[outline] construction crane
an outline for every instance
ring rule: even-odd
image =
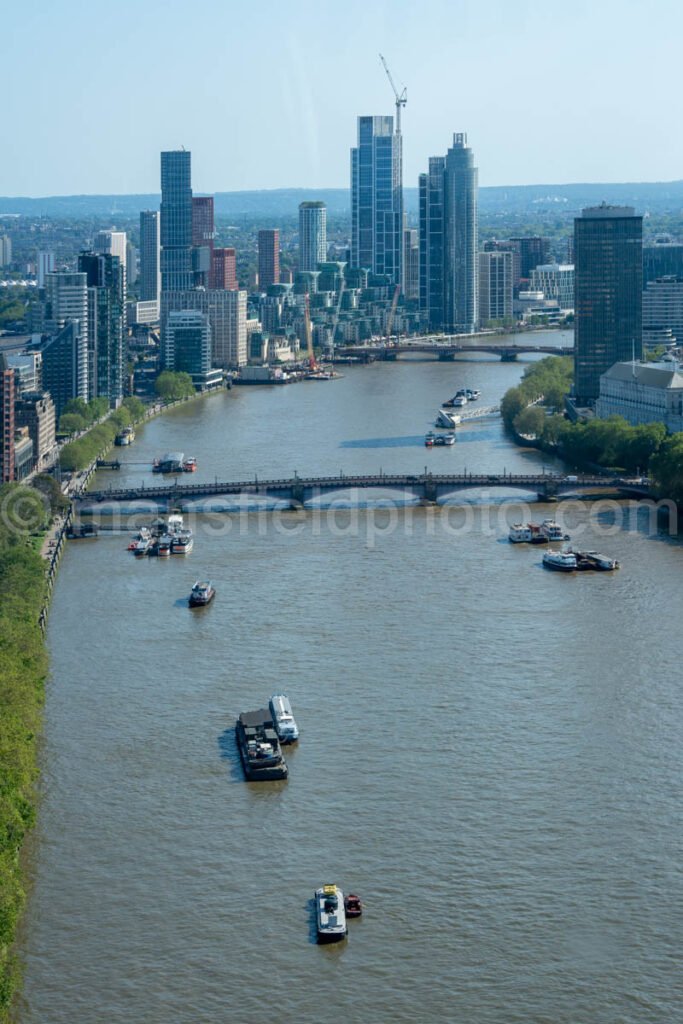
[[[379,55],[395,96],[396,116],[396,134],[401,134],[401,107],[405,107],[407,103],[407,90],[405,86],[400,94],[395,84],[386,61],[381,52]]]
[[[391,334],[395,317],[399,296],[400,296],[401,288],[400,284],[396,284],[394,293],[387,322],[386,331],[386,343],[391,344]]]

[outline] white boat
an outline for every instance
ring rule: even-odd
[[[466,406],[468,400],[465,394],[461,395],[456,395],[452,400],[452,406],[456,408],[462,407]]]
[[[474,401],[478,400],[481,396],[481,391],[476,389],[466,389],[466,397],[468,401]]]
[[[461,423],[461,416],[449,412],[444,409],[440,409],[436,417],[435,425],[450,430]]]
[[[298,727],[293,715],[290,700],[285,694],[278,694],[271,697],[269,703],[269,708],[273,717],[273,722],[281,744],[295,743],[299,737],[299,732]]]
[[[178,531],[172,536],[171,549],[171,554],[188,554],[193,548],[193,535],[190,529]]]
[[[315,891],[317,939],[319,943],[338,941],[344,939],[347,934],[346,916],[343,891],[335,885],[325,885]]]
[[[532,540],[532,532],[529,525],[519,523],[511,526],[508,537],[509,541],[513,543],[530,543]]]
[[[549,519],[545,519],[540,526],[541,531],[547,538],[549,542],[559,542],[571,540],[570,539],[569,535],[565,534],[560,525],[555,520]]]
[[[455,444],[456,436],[454,432],[453,432],[443,434],[434,436],[433,443],[436,446],[449,446]]]
[[[543,554],[543,566],[551,570],[563,572],[574,572],[577,568],[577,556],[572,552],[549,550]]]
[[[133,554],[138,558],[147,554],[152,543],[151,537],[141,537],[134,545],[132,548]]]

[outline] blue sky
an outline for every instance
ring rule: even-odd
[[[377,54],[383,52],[397,82],[409,89],[404,115],[404,183],[412,186],[431,155],[445,153],[454,131],[467,131],[483,185],[596,181],[643,181],[683,179],[679,62],[683,25],[683,7],[672,0],[571,0],[567,3],[454,0],[308,0],[237,2],[230,0],[117,0],[107,6],[84,0],[58,0],[54,3],[5,4],[2,20],[3,113],[0,195],[157,192],[160,150],[185,146],[193,153],[193,187],[199,192],[282,187],[345,187],[358,114],[393,113],[393,96]]]

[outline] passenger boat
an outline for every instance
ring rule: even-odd
[[[117,446],[129,446],[135,439],[135,433],[132,427],[125,427],[116,435],[114,444]]]
[[[177,532],[172,535],[171,546],[171,554],[188,554],[193,548],[193,536],[192,531],[188,529],[184,529]]]
[[[543,563],[544,567],[554,571],[565,572],[574,572],[577,568],[577,556],[572,552],[549,550],[543,554]]]
[[[195,472],[197,468],[197,462],[196,458],[192,457],[184,460],[182,467],[184,472]]]
[[[478,400],[481,396],[481,392],[476,389],[466,389],[465,394],[468,401],[474,401]]]
[[[345,897],[344,905],[347,918],[352,918],[361,916],[363,912],[362,901],[356,894],[350,894]]]
[[[288,769],[282,753],[278,737],[269,711],[265,709],[240,714],[235,726],[236,740],[246,778],[250,781],[271,781],[287,779]]]
[[[613,571],[621,567],[617,560],[594,551],[580,552],[571,552],[576,556],[577,564],[577,570],[582,571]]]
[[[324,943],[338,941],[343,939],[347,936],[346,915],[343,891],[335,885],[325,885],[315,891],[317,937],[318,943]]]
[[[284,745],[296,742],[299,737],[299,730],[293,715],[289,698],[283,694],[277,694],[270,697],[269,707],[280,742]]]
[[[511,526],[509,533],[508,538],[511,543],[530,543],[532,538],[532,533],[528,524],[523,524],[519,523]]]
[[[545,519],[542,523],[540,527],[541,532],[546,536],[549,542],[556,542],[569,541],[570,539],[569,535],[564,533],[560,525],[555,520],[549,519]]]
[[[208,605],[213,599],[215,595],[215,589],[212,585],[211,581],[196,581],[192,588],[188,601],[189,607],[202,607]]]
[[[160,557],[170,557],[171,552],[172,538],[168,533],[159,537],[156,542],[156,547],[157,549],[156,554]]]
[[[458,407],[462,407],[467,404],[468,398],[468,389],[463,388],[458,390],[452,398],[443,403],[444,407],[449,408]],[[473,392],[469,392],[471,395]]]
[[[454,432],[444,433],[446,434],[437,435],[434,439],[434,445],[439,446],[450,446],[454,444],[456,439],[456,436]]]

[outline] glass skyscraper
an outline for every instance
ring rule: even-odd
[[[358,135],[357,146],[351,150],[351,188],[352,224],[351,267],[369,269],[374,274],[386,277],[392,285],[400,285],[402,280],[403,217],[402,168],[402,136],[394,131],[394,120],[392,116],[360,116],[358,120]]]
[[[633,208],[603,205],[585,209],[574,222],[575,264],[575,395],[580,402],[590,404],[599,397],[600,376],[614,364],[642,358],[642,297],[643,281],[642,216],[636,216]]]
[[[80,254],[78,264],[80,272],[87,275],[88,291],[88,325],[89,389],[90,397],[106,397],[113,409],[119,406],[123,397],[124,322],[124,300],[125,294],[124,271],[118,256],[85,252]]]
[[[160,220],[161,264],[161,291],[191,289],[194,283],[192,260],[192,200],[191,177],[191,153],[185,150],[161,152],[161,197]]]
[[[326,208],[324,201],[304,201],[299,206],[299,271],[316,271],[319,263],[327,261]]]
[[[159,211],[141,211],[140,216],[140,258],[139,297],[140,301],[158,301],[160,289],[160,234]]]
[[[456,133],[446,157],[430,157],[428,173],[419,178],[421,267],[420,272],[420,306],[427,311],[430,329],[458,333],[470,333],[476,330],[478,318],[478,223],[477,219],[478,173],[465,133]]]

